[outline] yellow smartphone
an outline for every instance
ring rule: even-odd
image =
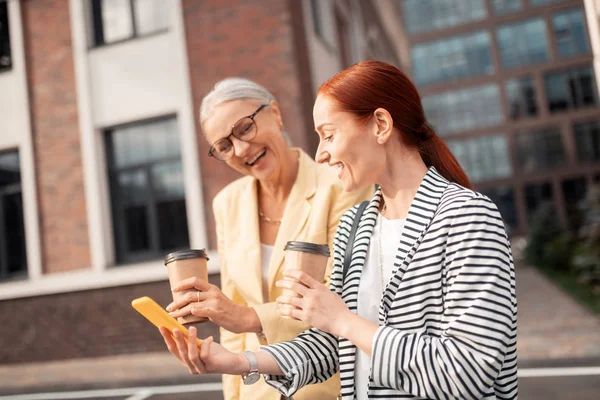
[[[133,300],[131,304],[133,308],[137,311],[149,321],[157,327],[163,326],[172,332],[176,328],[182,332],[187,342],[188,330],[169,314],[164,309],[148,296],[144,296]],[[199,339],[197,339],[198,346],[203,342]]]

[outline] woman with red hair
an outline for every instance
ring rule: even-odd
[[[195,343],[196,331],[192,328],[187,339],[179,332],[164,337],[171,352],[196,373],[264,374],[266,382],[286,396],[291,396],[302,386],[325,381],[339,370],[341,377],[341,398],[347,399],[400,398],[469,399],[517,399],[516,325],[517,315],[514,268],[509,242],[501,216],[493,202],[485,196],[472,190],[469,180],[445,144],[426,122],[418,91],[406,75],[391,65],[376,60],[357,64],[339,73],[320,87],[314,108],[314,121],[320,140],[316,161],[334,167],[346,191],[354,191],[376,183],[379,187],[371,200],[347,211],[341,220],[334,240],[335,260],[329,288],[302,273],[290,272],[277,286],[294,290],[301,297],[280,297],[277,301],[295,306],[287,315],[303,321],[314,327],[288,342],[266,346],[251,354],[233,354],[207,339],[200,348],[185,343]]]

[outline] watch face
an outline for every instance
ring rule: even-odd
[[[260,378],[260,374],[258,373],[251,373],[243,378],[244,384],[249,385],[256,383]]]

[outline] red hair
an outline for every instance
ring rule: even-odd
[[[470,181],[462,168],[445,143],[435,132],[426,121],[419,93],[414,85],[406,75],[394,66],[380,61],[365,61],[360,62],[337,74],[324,83],[319,89],[318,94],[326,96],[334,101],[340,110],[352,113],[361,121],[365,122],[370,119],[377,108],[384,108],[389,112],[393,120],[394,127],[400,131],[402,143],[417,149],[424,162],[428,167],[433,166],[443,176],[450,181],[467,188],[472,188]]]

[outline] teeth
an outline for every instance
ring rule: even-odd
[[[261,152],[256,155],[253,159],[248,162],[247,163],[247,164],[252,165],[263,155],[265,154],[266,150],[267,149],[263,149]]]

